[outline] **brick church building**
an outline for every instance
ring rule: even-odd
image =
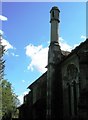
[[[88,120],[88,39],[87,39],[74,49],[70,52],[65,51],[61,51],[59,43],[58,27],[60,22],[59,18],[59,14],[60,12],[57,6],[53,7],[52,8],[50,12],[51,35],[48,54],[48,58],[47,71],[28,87],[30,89],[28,94],[24,96],[24,101],[22,105],[18,108],[19,110],[19,120],[74,120]]]

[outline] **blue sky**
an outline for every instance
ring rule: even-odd
[[[2,14],[0,17],[0,21],[2,21],[2,28],[0,28],[0,32],[4,35],[3,36],[2,44],[7,45],[6,51],[7,49],[7,51],[4,57],[5,61],[6,59],[5,75],[6,73],[5,78],[9,81],[11,82],[15,92],[19,97],[21,100],[24,93],[26,93],[27,89],[28,86],[42,74],[44,73],[46,69],[44,68],[47,64],[48,49],[50,38],[50,22],[49,24],[50,18],[50,9],[54,6],[58,6],[60,10],[60,15],[59,34],[60,38],[59,39],[61,47],[61,49],[67,50],[71,50],[72,49],[86,38],[86,3],[84,2],[55,2],[46,2],[48,3],[42,2],[16,2],[10,3],[12,2],[3,2],[2,5]]]

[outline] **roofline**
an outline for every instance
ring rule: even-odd
[[[37,83],[35,82],[39,82],[37,81],[42,78],[47,72],[47,71],[44,73],[37,79],[31,84],[26,88],[31,90],[33,85]]]
[[[75,53],[76,53],[80,50],[78,49],[81,48],[84,44],[88,43],[88,38],[83,42],[70,52],[70,54],[67,54],[69,55],[65,57],[60,63],[61,63],[67,59]],[[31,90],[34,84],[36,84],[36,82],[44,76],[47,72],[47,71],[43,74],[30,85],[27,87],[27,88]]]
[[[81,44],[76,47],[74,47],[76,48],[72,50],[69,55],[62,60],[61,63],[67,59],[75,53],[76,55],[79,50],[79,48],[80,48],[87,43],[88,43],[88,37],[85,41],[80,43]]]

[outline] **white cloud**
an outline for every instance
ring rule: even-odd
[[[72,46],[71,46],[65,42],[63,38],[61,37],[59,37],[59,39],[60,43],[59,41],[61,48],[61,50],[67,51],[71,51],[72,50]]]
[[[73,46],[73,50],[76,46],[79,46],[82,41],[83,43],[86,39],[86,36],[82,35],[81,35],[80,40],[81,38],[80,42],[79,42]]]
[[[28,69],[32,71],[36,68],[36,69],[42,73],[44,73],[46,70],[46,68],[45,68],[47,64],[48,58],[48,47],[44,47],[41,45],[35,46],[31,44],[30,43],[27,47],[26,45],[26,54],[31,60],[31,61],[28,66]],[[61,37],[59,37],[59,41],[61,48],[61,50],[68,51],[70,51],[80,44],[83,40],[79,42],[79,43],[72,46],[65,42],[65,40]],[[84,37],[86,36],[81,36],[82,39],[86,38]]]
[[[75,47],[79,46],[81,42],[85,41],[86,40],[86,36],[82,35],[81,35],[80,39],[81,39],[78,43],[73,45],[74,46],[71,46],[65,42],[65,40],[61,37],[59,38],[60,42],[61,50],[72,51],[70,50],[75,49]]]
[[[6,50],[10,49],[14,49],[14,47],[6,40],[2,38],[2,42],[1,40],[3,47],[4,45]]]
[[[25,80],[22,80],[23,83],[25,83]]]
[[[14,55],[17,57],[19,57],[19,55]]]
[[[1,45],[5,46],[5,50],[6,50],[5,54],[8,55],[12,55],[13,56],[18,57],[20,56],[12,52],[7,51],[10,49],[11,49],[15,50],[16,48],[11,45],[7,40],[3,38],[4,32],[3,30],[0,30],[0,35]],[[5,17],[0,15],[0,19],[4,18],[3,19],[4,21],[5,19],[4,20]]]
[[[26,45],[26,54],[31,60],[31,61],[28,66],[28,70],[29,70],[33,71],[34,69],[35,68],[42,73],[43,73],[48,69],[45,68],[47,64],[48,60],[48,47],[45,47],[45,49],[42,45],[36,46],[35,46],[31,44],[30,43],[27,47]],[[65,42],[64,43],[64,39],[61,37],[59,38],[60,42],[60,45],[62,50],[71,51],[72,47]]]
[[[46,71],[46,68],[45,68],[47,64],[48,48],[48,47],[43,48],[43,46],[42,45],[36,46],[35,46],[31,44],[30,43],[27,47],[26,45],[26,55],[31,58],[31,62],[28,67],[28,69],[32,70],[33,71],[35,67],[38,71],[39,71],[43,73]]]
[[[0,36],[1,38],[0,37],[1,41],[1,45],[5,46],[5,50],[6,50],[5,54],[9,56],[10,55],[15,57],[19,57],[19,55],[14,53],[15,52],[10,52],[9,49],[15,50],[16,48],[12,46],[9,42],[9,40],[8,42],[5,38],[4,40],[3,35],[4,33],[1,29],[0,32],[2,36]]]
[[[2,15],[0,15],[0,20],[5,21],[9,20],[8,19],[8,18]]]
[[[1,36],[5,33],[1,30],[0,29],[0,34],[1,34],[0,38],[1,42],[1,45],[5,46],[5,50],[12,49],[14,49],[12,45],[6,40]]]
[[[19,57],[20,56],[12,52],[11,55],[15,57]]]
[[[81,38],[81,39],[86,40],[86,36],[82,35]]]
[[[13,56],[15,56],[15,54],[13,53],[10,54]]]
[[[20,96],[19,94],[18,98],[19,99],[21,104],[23,104],[24,95],[28,94],[29,91],[27,91],[23,92]]]
[[[4,33],[1,29],[0,31],[0,35],[3,35]]]

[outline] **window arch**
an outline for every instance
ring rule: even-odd
[[[78,74],[78,70],[76,66],[77,65],[71,64],[70,63],[67,67],[67,74],[68,80],[72,80],[76,79],[76,78]]]
[[[78,94],[79,90],[79,86],[76,80],[77,80],[78,76],[78,69],[75,64],[69,64],[67,67],[67,75],[68,83],[70,83],[66,86],[68,86],[67,90],[68,88],[68,98],[69,110],[69,114],[72,115],[77,115],[77,103],[78,99],[77,101],[78,97],[79,92]]]

